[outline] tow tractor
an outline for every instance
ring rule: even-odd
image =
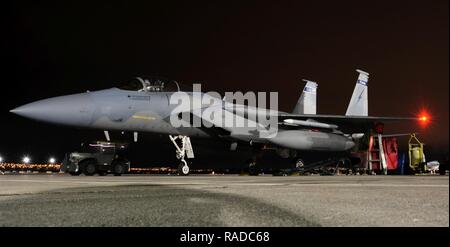
[[[61,166],[60,172],[67,173],[76,176],[83,174],[87,176],[92,176],[97,173],[98,175],[103,176],[111,173],[117,176],[130,172],[130,162],[125,157],[125,152],[128,145],[123,143],[102,142],[98,141],[94,143],[82,144],[81,151],[67,153]]]

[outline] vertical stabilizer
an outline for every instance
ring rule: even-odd
[[[368,116],[368,87],[369,73],[365,72],[361,70],[358,69],[356,70],[359,74],[359,76],[355,87],[349,104],[346,113],[347,116]]]
[[[292,113],[295,114],[316,114],[316,100],[318,84],[315,82],[303,79],[306,83],[306,84],[300,97]]]

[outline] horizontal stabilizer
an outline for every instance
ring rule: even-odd
[[[411,133],[404,133],[400,134],[382,134],[383,139],[385,137],[398,137],[409,136],[407,137],[411,136]]]

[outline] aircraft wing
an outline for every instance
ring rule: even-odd
[[[282,113],[278,115],[280,123],[292,122],[301,123],[297,125],[301,126],[303,122],[311,121],[315,121],[338,127],[338,129],[344,132],[349,133],[357,131],[364,131],[372,127],[379,122],[385,123],[386,122],[411,121],[419,121],[421,118],[411,117],[388,117],[366,116],[355,116],[333,115],[325,115],[303,114],[296,114]]]

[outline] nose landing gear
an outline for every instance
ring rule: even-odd
[[[184,136],[180,135],[176,136],[169,135],[169,137],[176,149],[176,158],[180,160],[180,163],[178,167],[178,174],[181,175],[185,176],[189,175],[190,171],[190,169],[186,160],[185,161],[185,156],[187,156],[187,158],[194,158],[194,155],[192,145],[188,136]],[[176,141],[180,140],[180,144]]]

